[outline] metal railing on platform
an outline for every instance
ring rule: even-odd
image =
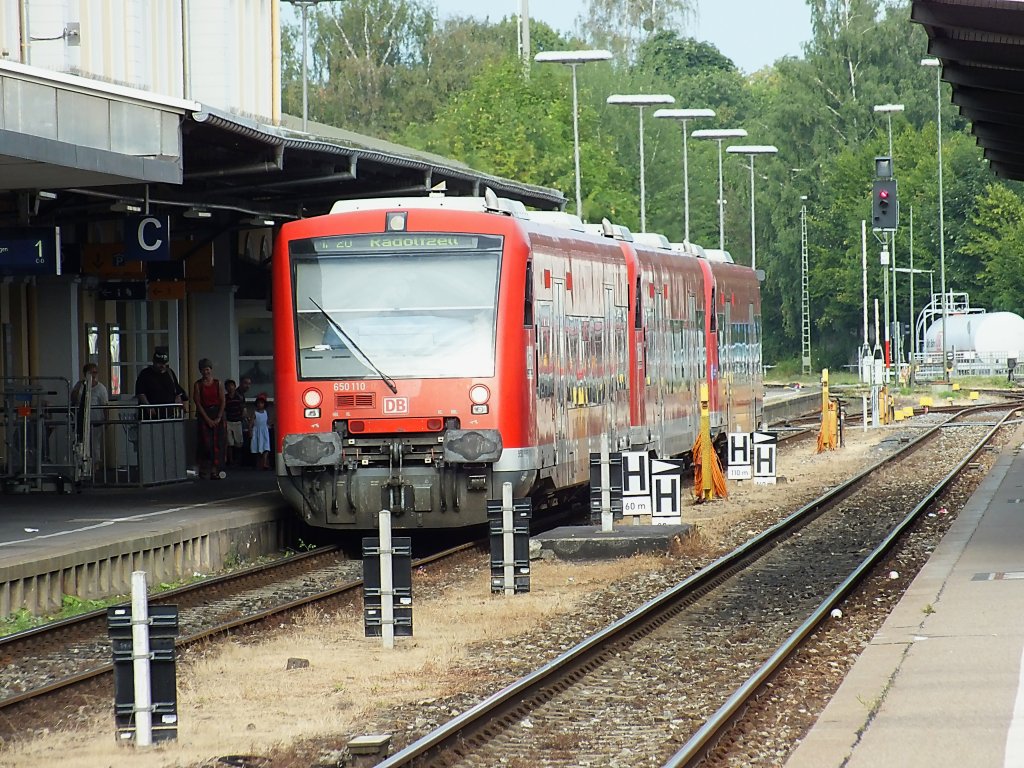
[[[93,408],[92,433],[90,441],[91,467],[88,483],[99,486],[146,486],[187,480],[184,406],[178,404],[153,407],[130,404],[112,404],[107,406]]]
[[[0,377],[0,438],[3,452],[0,456],[0,483],[5,491],[21,492],[51,490],[63,491],[78,481],[75,460],[71,410],[68,404],[71,382],[61,377]]]
[[[0,379],[0,488],[6,492],[67,491],[83,485],[106,486],[147,486],[187,480],[185,411],[182,405],[139,406],[133,402],[90,407],[86,415],[70,402],[71,382],[62,378],[32,377],[10,377]]]

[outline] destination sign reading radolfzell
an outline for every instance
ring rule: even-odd
[[[472,250],[500,248],[501,240],[496,237],[456,234],[448,234],[391,233],[378,235],[361,235],[326,237],[312,239],[316,253],[344,252],[380,252]]]

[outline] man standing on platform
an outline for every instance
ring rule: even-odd
[[[152,364],[141,371],[136,381],[135,394],[140,405],[181,405],[189,398],[179,383],[176,374],[168,365],[169,355],[167,346],[157,346],[154,351]],[[174,408],[148,408],[143,411],[147,419],[182,417],[182,409]]]

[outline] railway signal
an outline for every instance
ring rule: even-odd
[[[878,179],[873,182],[872,213],[873,230],[895,231],[898,223],[898,203],[897,184],[896,179]]]

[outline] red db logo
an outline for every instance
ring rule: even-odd
[[[407,397],[383,397],[383,412],[387,415],[409,414],[409,405]]]

